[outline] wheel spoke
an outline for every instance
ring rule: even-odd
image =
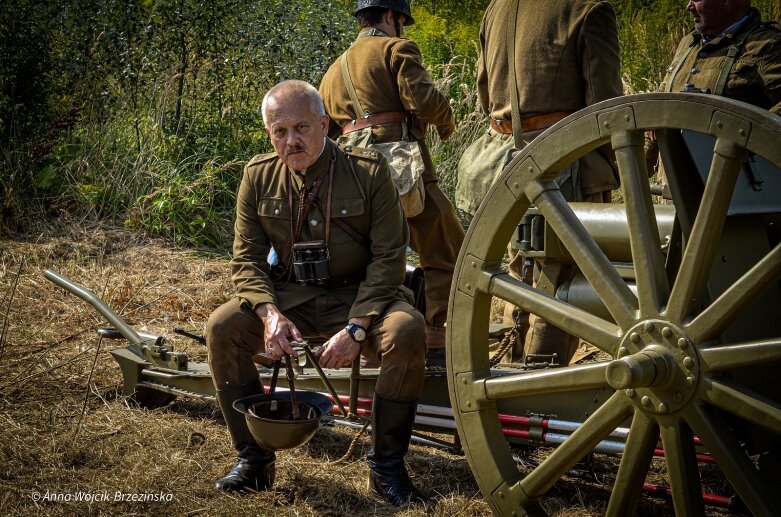
[[[525,495],[533,500],[543,496],[567,471],[596,446],[603,438],[607,436],[627,418],[632,411],[623,394],[616,393],[609,399],[567,439],[558,447],[536,468],[518,483]]]
[[[642,132],[635,131],[631,132],[622,131],[612,134],[612,144],[615,151],[622,185],[624,192],[629,235],[637,287],[640,317],[653,317],[659,314],[669,295],[669,288],[664,266],[664,258],[661,247],[655,213],[652,204],[644,153],[644,137]]]
[[[687,326],[687,332],[697,342],[711,340],[719,335],[749,306],[751,301],[757,298],[768,289],[776,285],[781,275],[781,244],[778,244],[775,248],[731,286]]]
[[[670,299],[666,313],[668,318],[674,322],[681,322],[701,303],[707,280],[710,273],[714,255],[724,224],[737,177],[740,171],[746,148],[730,142],[724,142],[720,139],[716,143],[709,173],[700,205],[682,260],[680,268],[670,295]]]
[[[642,492],[642,487],[646,478],[656,445],[659,430],[657,425],[640,411],[635,411],[625,449],[622,456],[618,472],[606,513],[606,516],[616,516],[633,515]]]
[[[704,515],[704,506],[699,479],[699,473],[695,453],[693,435],[691,430],[686,423],[676,418],[667,418],[660,422],[662,440],[670,481],[675,512],[677,516],[685,516]]]
[[[778,510],[781,506],[781,502],[776,495],[777,487],[770,487],[763,477],[757,470],[741,445],[740,441],[715,408],[703,405],[696,407],[686,415],[687,419],[732,485],[754,515],[778,515]]]
[[[551,227],[573,258],[580,270],[589,282],[619,326],[624,329],[628,328],[637,320],[637,299],[576,216],[558,189],[543,190],[534,198],[534,202],[544,216],[547,224]],[[531,185],[532,192],[545,188],[538,182]],[[531,189],[527,188],[527,194]]]
[[[752,390],[726,379],[715,381],[708,379],[703,381],[701,392],[704,400],[711,404],[754,424],[760,426],[773,433],[778,434],[781,430],[781,404],[775,402]]]
[[[505,274],[499,274],[492,277],[488,290],[491,295],[496,296],[517,306],[525,311],[536,315],[550,322],[555,322],[556,326],[566,332],[592,344],[611,355],[615,355],[622,330],[614,324],[555,298],[544,294],[517,279]]]
[[[757,365],[781,360],[781,340],[768,340],[766,341],[758,341],[742,344],[714,347],[700,350],[703,362],[704,370],[710,373],[718,372],[743,367]]]
[[[607,385],[605,373],[609,363],[605,362],[575,366],[493,377],[484,381],[486,397],[490,400],[533,395],[543,393],[567,392],[605,387]]]

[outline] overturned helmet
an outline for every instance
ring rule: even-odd
[[[356,16],[361,11],[368,8],[377,7],[386,9],[390,9],[396,12],[403,14],[406,18],[404,24],[406,27],[415,23],[410,11],[410,0],[358,0],[356,9],[353,15]]]

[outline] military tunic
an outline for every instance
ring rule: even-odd
[[[336,151],[334,170],[331,219],[341,219],[350,224],[369,244],[361,244],[335,223],[331,223],[329,247],[329,273],[331,277],[352,278],[365,275],[365,280],[331,290],[331,294],[352,306],[349,317],[376,316],[393,300],[404,299],[405,288],[401,287],[404,277],[408,230],[386,163],[375,151],[352,148],[350,152]],[[279,255],[290,232],[291,212],[294,219],[298,209],[298,194],[302,181],[301,175],[289,170],[274,153],[254,157],[247,165],[237,198],[237,212],[231,269],[238,296],[254,308],[263,303],[273,302],[283,311],[327,292],[324,287],[306,286],[291,282],[278,291],[269,276],[267,257],[272,246]],[[297,241],[325,240],[325,215],[312,205]],[[319,176],[327,173],[336,144],[328,140],[325,150],[304,176],[306,188],[310,188]],[[322,184],[320,196],[324,208],[328,184]],[[288,203],[292,196],[293,206]]]
[[[264,348],[263,324],[253,310],[260,304],[273,303],[293,322],[305,338],[325,341],[345,326],[349,318],[373,316],[367,339],[362,346],[362,353],[382,364],[383,368],[375,388],[379,395],[395,400],[417,400],[423,383],[425,346],[424,319],[410,304],[411,292],[403,285],[408,231],[403,212],[385,159],[374,150],[342,148],[327,138],[325,148],[313,165],[303,174],[288,169],[275,153],[256,156],[246,165],[237,198],[237,210],[231,270],[237,297],[218,308],[208,320],[206,332],[212,376],[218,390],[251,384],[258,376],[251,357]],[[272,246],[280,255],[291,232],[291,213],[296,218],[300,187],[310,189],[317,179],[328,172],[333,155],[335,159],[333,170],[330,233],[328,241],[330,278],[354,279],[341,285],[324,287],[272,281],[268,259]],[[310,206],[297,241],[326,240],[325,215],[315,206]],[[319,194],[322,207],[327,211],[328,182],[323,179]],[[361,243],[335,222],[338,218],[348,224],[364,239]]]
[[[752,8],[747,20],[733,31],[706,40],[697,30],[684,37],[679,44],[666,76],[660,87],[660,91],[683,92],[687,83],[696,91],[724,96],[752,104],[781,115],[781,31],[777,23],[763,23],[757,10]]]
[[[447,98],[437,90],[423,65],[419,48],[410,39],[391,37],[376,28],[363,29],[350,48],[347,56],[351,79],[362,107],[370,113],[407,112],[427,123],[434,125],[442,138],[450,137],[455,127],[454,117]],[[425,274],[426,320],[430,337],[443,327],[447,317],[447,306],[454,266],[464,237],[464,232],[450,202],[437,185],[436,171],[425,142],[425,134],[416,126],[408,129],[419,143],[425,166],[423,177],[425,188],[424,208],[420,214],[408,219],[411,246],[418,254]],[[343,77],[339,59],[329,67],[320,84],[320,92],[333,124],[331,137],[339,136],[343,126],[356,118],[356,112]],[[394,123],[372,127],[374,142],[381,143],[399,141],[403,134],[401,123]],[[438,346],[430,338],[429,346]]]
[[[557,112],[573,112],[600,101],[623,95],[615,13],[609,2],[600,0],[549,0],[544,2],[523,0],[520,4],[517,20],[515,44],[515,70],[521,119]],[[492,0],[484,14],[480,31],[480,53],[477,64],[477,85],[479,101],[483,111],[492,120],[511,121],[511,83],[509,77],[507,42],[508,18],[512,16],[512,0]],[[572,194],[578,200],[615,189],[618,185],[610,154],[606,149],[587,154],[576,163],[571,172],[581,192]],[[480,178],[469,177],[469,167],[464,167],[460,176],[457,196],[459,206],[473,214],[491,184]],[[524,135],[526,144],[541,132],[542,128]],[[508,137],[487,129],[491,137],[506,140]]]

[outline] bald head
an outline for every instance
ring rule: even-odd
[[[325,114],[325,110],[322,98],[316,88],[307,82],[298,80],[287,80],[277,84],[270,89],[265,95],[262,102],[262,116],[265,128],[268,128],[280,110],[285,110],[293,106],[301,107],[306,106],[313,116],[321,119]]]
[[[306,82],[295,80],[288,80],[274,86],[265,95],[262,104],[262,111],[265,129],[277,154],[285,165],[296,171],[304,171],[314,164],[324,148],[327,137],[330,118],[326,116],[322,99],[316,89]]]

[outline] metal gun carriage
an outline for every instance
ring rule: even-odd
[[[701,94],[644,94],[606,101],[576,113],[553,126],[516,156],[490,191],[466,234],[450,296],[446,371],[428,371],[416,423],[421,427],[454,430],[482,492],[496,515],[544,514],[540,502],[556,481],[592,450],[621,456],[606,515],[629,515],[637,505],[653,456],[664,456],[675,512],[679,515],[704,515],[697,461],[716,462],[740,499],[754,515],[777,515],[781,510],[777,489],[781,480],[781,382],[775,374],[781,354],[781,117],[736,101]],[[125,393],[146,404],[162,404],[177,396],[214,397],[208,366],[171,349],[164,337],[136,332],[92,293],[50,271],[46,277],[92,304],[116,329],[102,332],[129,340],[129,346],[112,352],[122,369]],[[491,301],[495,296],[534,314],[601,350],[604,360],[558,367],[493,364],[489,353]],[[600,145],[610,145],[616,154],[624,202],[608,205],[566,203],[555,182],[558,170]],[[356,366],[351,371],[323,370],[334,391],[331,395],[348,426],[370,413],[375,370]],[[520,252],[532,259],[544,259],[543,280],[534,288],[509,276],[501,266],[506,247],[520,220],[528,242]],[[655,131],[667,177],[666,204],[649,184],[643,149],[645,132]],[[521,475],[511,447],[514,443],[545,444],[553,449],[529,474]],[[304,390],[325,391],[318,369],[309,361],[297,365],[296,386]],[[579,273],[563,282],[556,275],[562,264],[576,266]],[[265,379],[271,370],[260,366],[259,375]]]

